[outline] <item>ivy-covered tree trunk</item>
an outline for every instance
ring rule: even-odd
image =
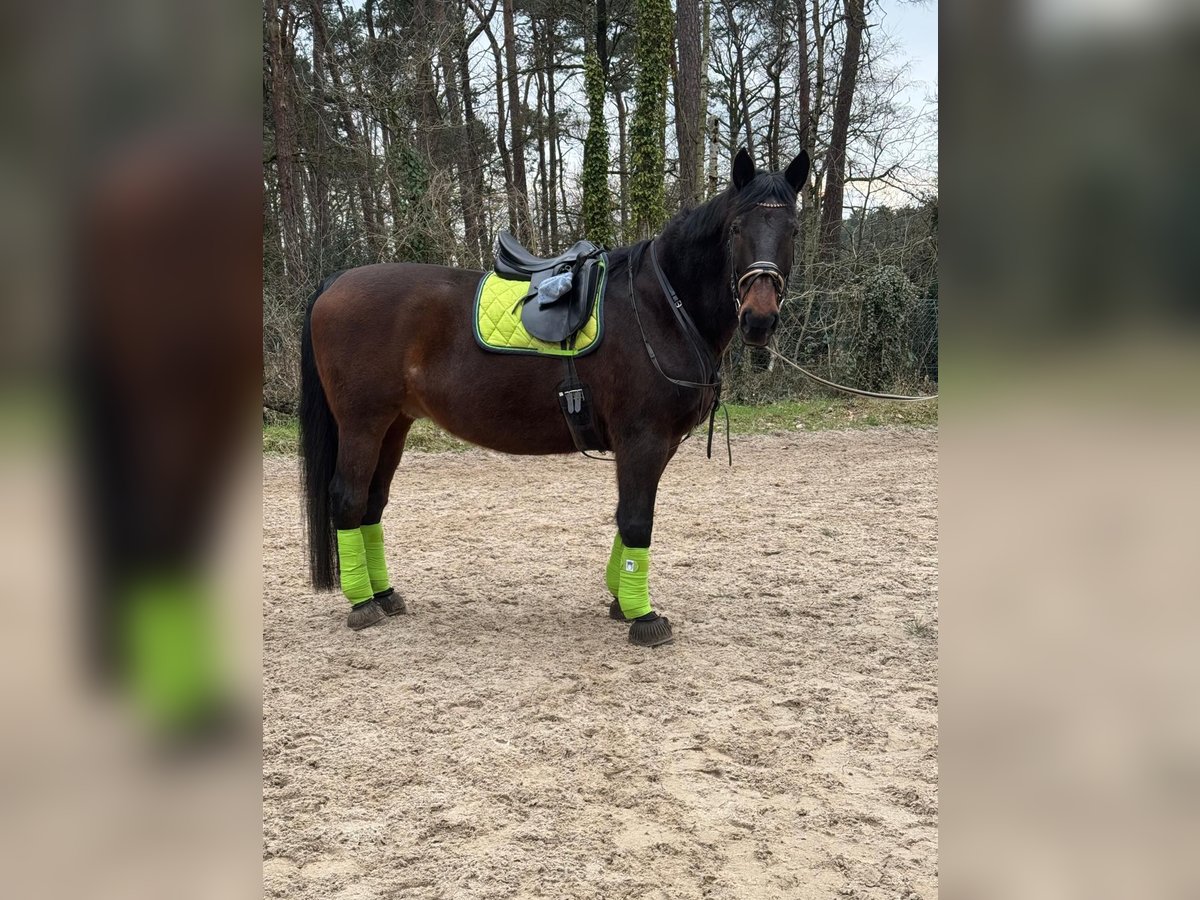
[[[582,211],[584,234],[590,241],[612,247],[614,240],[611,213],[611,203],[608,182],[609,154],[609,139],[604,112],[605,98],[605,80],[599,56],[594,50],[587,53],[584,60],[585,84],[589,114],[589,125],[585,141],[582,180]]]
[[[710,165],[704,178],[703,192],[699,199],[702,202],[715,194],[717,178],[716,167],[716,144],[709,144],[709,134],[715,137],[720,133],[716,130],[715,117],[709,116],[709,96],[710,92],[709,73],[711,54],[711,0],[703,0],[701,11],[701,52],[700,75],[700,114],[704,131],[701,137],[700,145],[701,153],[708,145]]]
[[[636,106],[631,127],[632,174],[630,191],[635,233],[638,238],[650,238],[664,221],[664,147],[666,120],[665,111],[666,92],[674,29],[673,14],[668,0],[637,0],[637,39],[636,50],[638,71],[635,89]]]

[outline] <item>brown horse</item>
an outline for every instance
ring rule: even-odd
[[[417,418],[429,418],[450,433],[477,445],[511,454],[557,454],[577,451],[555,391],[565,372],[560,358],[488,354],[477,345],[473,331],[473,297],[482,272],[420,264],[379,264],[352,269],[328,279],[311,299],[302,342],[301,432],[313,583],[322,590],[335,587],[335,557],[340,560],[340,585],[353,606],[347,623],[355,630],[404,611],[404,601],[391,589],[383,559],[381,518],[410,427]],[[660,477],[683,437],[706,417],[717,399],[717,361],[737,330],[748,345],[764,346],[776,328],[796,235],[795,202],[810,165],[804,151],[781,173],[758,172],[744,149],[734,159],[732,185],[710,201],[673,219],[654,240],[610,251],[603,340],[595,352],[575,360],[579,376],[590,388],[597,432],[615,456],[619,494],[617,528],[607,572],[612,617],[631,621],[630,642],[650,647],[671,640],[670,621],[651,610],[647,581],[655,499]]]

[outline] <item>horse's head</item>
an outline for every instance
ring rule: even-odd
[[[764,347],[779,324],[781,306],[793,259],[793,244],[797,231],[796,198],[808,175],[809,157],[803,149],[782,173],[757,172],[751,156],[742,148],[733,162],[734,206],[729,228],[729,250],[732,267],[731,284],[738,311],[739,328],[744,343]]]

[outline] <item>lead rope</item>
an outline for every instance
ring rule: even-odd
[[[931,395],[902,395],[868,391],[844,386],[820,377],[811,372],[784,356],[772,345],[765,347],[773,356],[799,371],[804,375],[814,381],[823,385],[845,393],[869,398],[901,402],[919,402],[935,400],[940,396],[936,393]]]

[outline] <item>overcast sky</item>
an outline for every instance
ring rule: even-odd
[[[918,102],[928,95],[936,95],[938,72],[938,29],[936,0],[924,0],[918,3],[911,0],[879,0],[883,16],[883,28],[896,40],[901,56],[909,59],[911,79],[921,83],[916,97],[911,98],[909,102]]]

